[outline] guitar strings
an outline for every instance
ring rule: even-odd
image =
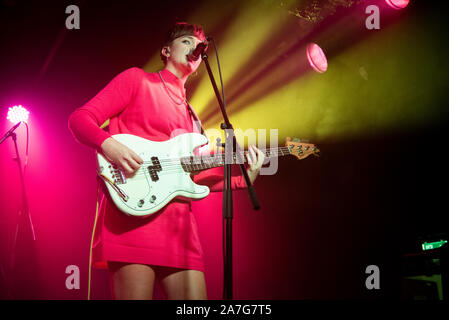
[[[226,158],[226,154],[220,154],[218,155],[211,155],[195,156],[189,157],[191,156],[185,156],[178,158],[158,158],[160,164],[166,167],[173,165],[179,165],[183,159],[186,160],[185,165],[195,165],[214,164],[221,165],[223,160]],[[290,154],[288,147],[284,147],[280,148],[272,149],[277,151],[273,152],[270,152],[270,155],[265,154],[268,158],[277,156],[279,149],[286,149]],[[145,161],[141,164],[149,164],[154,165],[153,161]],[[236,153],[234,153],[232,157],[234,161],[237,161]],[[244,163],[245,161],[244,153],[240,153]],[[192,159],[194,161],[188,161]],[[283,151],[281,150],[282,155]]]
[[[164,171],[169,171],[173,166],[176,170],[180,165],[182,169],[182,159],[185,159],[184,165],[189,166],[202,166],[206,165],[218,166],[222,166],[226,156],[224,153],[217,155],[212,155],[196,156],[192,157],[186,156],[179,158],[163,158],[159,159],[159,163]],[[266,155],[267,158],[277,156],[279,150],[283,153],[282,149],[289,152],[288,147],[282,147],[280,148],[272,148],[267,150],[271,151],[270,155]],[[143,165],[149,164],[153,165],[153,161],[144,161]],[[247,162],[245,160],[244,153],[240,152],[241,157],[242,155],[243,162]],[[237,161],[236,152],[233,155],[233,161]],[[198,168],[200,170],[204,168]],[[276,152],[271,152],[274,150]],[[203,169],[208,169],[207,167]],[[192,169],[196,169],[195,167]],[[136,175],[140,173],[136,173]],[[195,161],[188,161],[193,160]]]
[[[157,172],[158,175],[174,174],[176,173],[189,172],[191,171],[185,171],[181,163],[182,159],[190,160],[192,157],[188,156],[184,156],[180,158],[163,158],[159,159],[162,170]],[[204,168],[205,165],[212,165],[211,168],[216,167],[224,165],[223,161],[225,160],[226,154],[224,153],[220,153],[222,154],[214,155],[194,156],[193,155],[193,159],[200,160],[200,162],[184,163],[185,165],[190,166],[200,166],[197,171],[201,171],[209,168]],[[270,148],[264,150],[267,158],[275,157],[279,154],[279,150],[284,156],[283,150],[290,154],[290,147],[280,147],[278,148]],[[142,177],[147,178],[148,174],[145,170],[146,168],[141,167],[137,171],[131,178],[138,180]],[[144,161],[143,164],[153,164],[153,161]],[[236,155],[239,153],[235,152],[233,154],[233,160],[236,161]],[[242,157],[245,151],[243,152],[239,152]],[[242,161],[246,162],[244,156]],[[270,151],[270,156],[269,154],[265,151]],[[196,171],[194,167],[192,171]]]
[[[179,163],[180,160],[184,159],[188,160],[192,158],[195,160],[213,159],[218,158],[223,158],[226,156],[224,152],[220,154],[216,155],[211,155],[189,156],[185,156],[178,158],[177,157],[173,158],[158,158],[159,162],[172,163]],[[277,152],[280,149],[282,154],[284,150],[289,152],[289,148],[287,147],[279,147],[281,148],[276,148],[266,149],[265,151],[269,150],[271,155],[267,157],[273,156],[272,154]],[[234,160],[235,158],[238,153],[234,151],[233,156]],[[153,162],[151,161],[145,161],[142,163],[148,163],[153,164]],[[245,156],[244,152],[239,152],[240,156]],[[271,152],[274,151],[276,152]]]

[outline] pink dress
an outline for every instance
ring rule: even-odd
[[[154,141],[165,141],[180,133],[189,132],[199,132],[189,112],[187,104],[178,105],[172,100],[157,73],[148,73],[138,68],[130,68],[119,74],[93,98],[83,106],[72,113],[69,119],[69,128],[79,142],[100,150],[101,143],[113,134],[126,133],[133,134]],[[95,236],[93,255],[94,266],[107,267],[107,261],[115,261],[163,266],[204,271],[203,253],[198,234],[196,221],[190,209],[190,201],[174,200],[158,212],[147,218],[130,217],[121,212],[103,196]],[[195,177],[195,182],[209,186],[212,191],[222,191],[223,168],[216,168],[204,171]],[[180,80],[168,70],[162,70],[161,74],[173,98],[180,102],[185,95],[185,90]],[[245,188],[245,182],[238,168],[233,168],[232,187],[236,189]],[[109,118],[109,133],[98,128]]]

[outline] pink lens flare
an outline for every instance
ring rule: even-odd
[[[327,59],[323,51],[318,45],[314,43],[310,43],[307,47],[307,57],[310,64],[312,68],[316,71],[320,73],[324,73],[327,69],[328,66]]]
[[[28,111],[21,105],[17,105],[19,106],[14,106],[9,108],[7,118],[9,120],[14,124],[16,124],[19,122],[27,122],[29,115],[29,111]]]
[[[397,10],[403,9],[404,8],[409,4],[409,0],[385,0],[386,3],[391,7]]]

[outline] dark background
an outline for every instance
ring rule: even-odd
[[[317,141],[322,157],[299,162],[293,158],[280,158],[278,174],[259,178],[255,184],[262,207],[259,212],[253,212],[245,190],[235,191],[235,299],[399,299],[401,291],[401,255],[419,251],[422,239],[429,237],[433,239],[449,232],[447,221],[447,189],[448,173],[446,156],[447,98],[441,97],[441,116],[428,124],[407,129],[391,128],[382,133],[368,133],[361,137]],[[82,174],[94,169],[94,157],[91,150],[76,143],[67,128],[67,119],[72,111],[83,104],[119,72],[131,66],[144,66],[150,54],[158,50],[164,31],[176,20],[183,20],[196,8],[192,2],[163,1],[154,3],[101,1],[89,2],[44,1],[36,2],[5,0],[1,2],[0,105],[2,112],[19,100],[34,106],[40,112],[37,132],[31,139],[30,164],[27,180],[28,193],[38,240],[32,243],[24,230],[19,238],[16,270],[7,268],[15,222],[14,215],[20,204],[20,186],[15,165],[11,158],[11,142],[0,147],[0,182],[1,260],[4,277],[1,281],[1,297],[5,299],[85,299],[87,290],[88,253],[95,206],[96,181],[94,175]],[[204,203],[195,203],[198,212],[205,208],[216,213],[205,218],[199,213],[198,221],[206,255],[208,292],[211,299],[220,299],[222,285],[221,254],[221,194],[214,194]],[[442,13],[446,9],[428,1],[419,1],[408,9],[411,15],[425,9],[433,21],[429,34],[441,34],[442,48],[446,49],[447,21]],[[106,270],[94,270],[92,299],[109,299],[109,288]],[[81,30],[71,31],[64,29],[65,6],[76,3],[81,9]],[[81,272],[81,290],[65,289],[65,267],[72,264],[79,265]],[[380,268],[381,290],[367,290],[365,286],[367,265],[376,265]],[[54,48],[55,54],[44,67]],[[5,121],[2,133],[9,128]],[[433,53],[429,47],[429,60]]]

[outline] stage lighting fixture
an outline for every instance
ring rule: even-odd
[[[386,3],[391,7],[397,10],[403,9],[404,8],[409,4],[409,0],[385,0]]]
[[[17,105],[19,106],[14,106],[9,108],[7,116],[8,121],[9,120],[14,124],[16,124],[20,122],[27,122],[29,115],[29,111],[28,111],[21,105]]]
[[[324,73],[327,69],[328,65],[326,57],[323,51],[318,45],[314,43],[310,43],[307,47],[307,56],[309,63],[314,70],[320,73]]]

